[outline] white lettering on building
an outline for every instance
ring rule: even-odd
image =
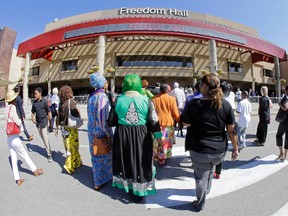
[[[119,15],[124,15],[139,14],[162,15],[175,16],[184,17],[188,17],[188,11],[186,10],[181,10],[175,9],[169,8],[171,9],[156,8],[152,8],[148,7],[144,8],[131,8],[121,7],[119,11]]]

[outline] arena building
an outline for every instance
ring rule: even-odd
[[[54,21],[46,25],[44,33],[21,43],[18,48],[18,56],[26,58],[23,83],[24,91],[24,102],[29,89],[39,86],[47,90],[55,86],[59,87],[65,84],[69,84],[76,94],[85,94],[89,89],[89,76],[87,72],[91,65],[99,65],[99,72],[109,75],[105,69],[111,67],[116,68],[115,79],[116,90],[120,89],[124,76],[129,73],[136,73],[148,80],[151,85],[157,82],[165,82],[171,84],[175,81],[179,82],[181,86],[191,86],[201,74],[204,69],[213,72],[220,70],[226,72],[222,79],[230,82],[237,88],[257,90],[264,84],[270,87],[271,91],[275,90],[275,79],[278,92],[282,88],[279,81],[281,77],[279,63],[287,60],[286,51],[270,42],[260,38],[256,30],[247,26],[217,17],[171,8],[128,8],[124,7],[119,9],[92,12]]]

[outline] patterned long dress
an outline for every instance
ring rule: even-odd
[[[66,160],[64,165],[64,169],[70,174],[74,172],[76,168],[80,167],[82,164],[81,156],[79,152],[79,140],[78,129],[74,129],[67,127],[67,122],[63,121],[67,121],[68,111],[68,104],[69,100],[68,100],[63,103],[61,101],[59,108],[59,115],[57,119],[59,125],[59,121],[61,122],[62,128],[62,135],[64,146],[66,153]],[[76,100],[70,99],[71,110],[71,114],[74,116],[80,116],[80,112],[79,114],[76,104]]]
[[[82,164],[81,155],[80,157],[79,148],[79,141],[78,130],[76,129],[74,129],[64,126],[64,130],[70,135],[66,136],[63,136],[63,141],[66,152],[66,156],[67,155],[64,167],[66,171],[70,174],[74,172],[76,168],[80,167]]]
[[[103,90],[98,90],[91,95],[89,99],[87,108],[88,114],[88,135],[90,150],[92,167],[94,184],[95,187],[98,187],[106,183],[112,179],[112,153],[107,154],[105,155],[97,156],[93,154],[93,147],[92,149],[94,137],[101,139],[105,137],[112,137],[113,135],[112,129],[108,126],[106,121],[109,115],[109,106],[110,108],[109,100],[107,96]]]

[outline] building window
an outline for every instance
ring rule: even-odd
[[[66,61],[63,61],[62,64],[62,71],[68,71],[77,70],[78,68],[78,60],[70,60]]]
[[[241,63],[229,62],[228,63],[228,71],[231,72],[236,72],[241,73],[243,72],[243,68]]]
[[[265,69],[264,67],[263,72],[263,77],[266,77],[273,78],[273,71],[269,69]]]
[[[192,58],[190,57],[183,57],[163,56],[117,56],[117,66],[120,67],[140,66],[145,67],[143,66],[160,67],[182,67],[191,68],[193,67]]]
[[[40,72],[40,66],[36,66],[38,67],[34,67],[30,69],[31,71],[30,72],[31,76],[39,76]]]

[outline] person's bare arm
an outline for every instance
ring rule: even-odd
[[[52,119],[52,115],[51,112],[48,112],[48,120],[51,120]]]
[[[233,147],[232,156],[231,154],[231,159],[234,160],[238,157],[239,154],[238,149],[238,140],[237,133],[235,129],[235,126],[233,125],[226,125],[227,129],[228,135],[232,143]]]
[[[32,113],[31,115],[31,119],[34,124],[36,123],[35,117],[35,113]]]

